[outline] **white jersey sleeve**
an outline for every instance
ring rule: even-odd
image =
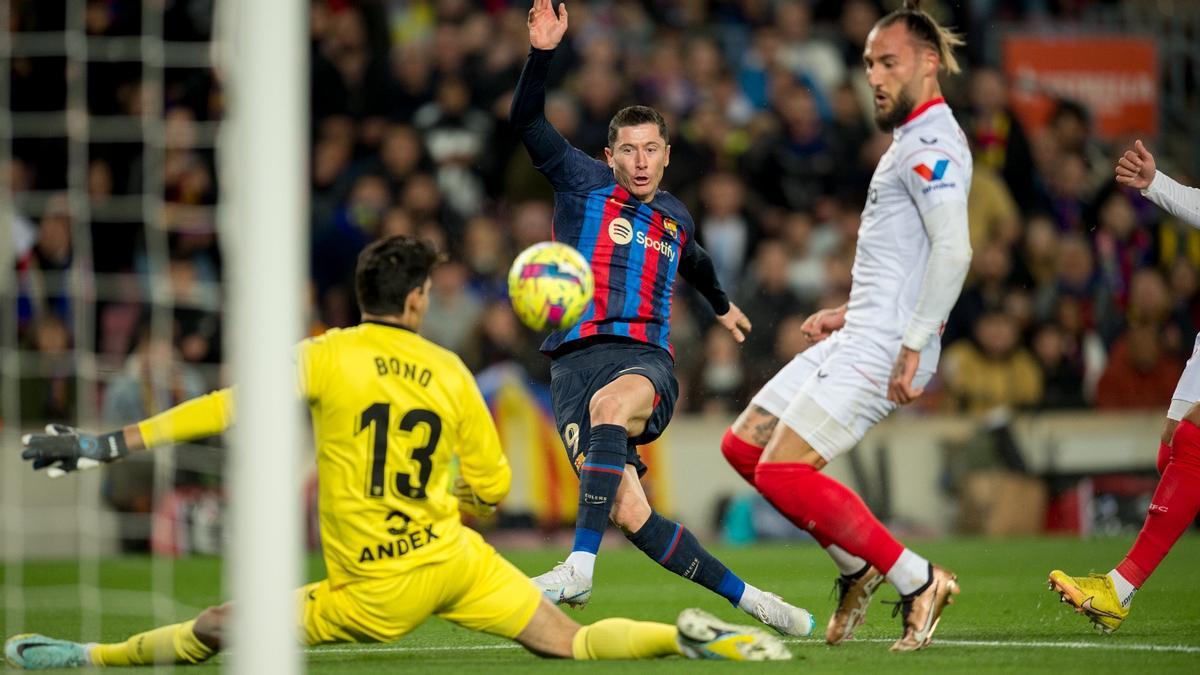
[[[922,351],[929,342],[937,336],[957,300],[967,273],[972,254],[969,237],[967,202],[971,173],[964,165],[971,158],[959,156],[938,137],[913,134],[903,140],[910,142],[915,139],[921,145],[905,157],[900,166],[901,178],[921,217],[923,226],[930,242],[929,258],[921,284],[915,311],[905,327],[902,345],[915,351]]]
[[[1200,228],[1200,189],[1190,187],[1180,184],[1160,170],[1156,170],[1155,176],[1148,187],[1141,193],[1170,214],[1183,220],[1194,227]]]

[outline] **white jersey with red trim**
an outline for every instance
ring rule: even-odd
[[[853,279],[843,331],[848,335],[863,337],[895,353],[898,349],[909,321],[915,312],[931,249],[931,243],[923,224],[923,217],[936,206],[957,201],[966,204],[972,175],[972,162],[967,139],[946,103],[940,97],[917,108],[906,122],[893,131],[893,142],[881,159],[871,180],[867,202],[862,213],[852,274]],[[940,349],[939,340],[930,340],[926,351]]]

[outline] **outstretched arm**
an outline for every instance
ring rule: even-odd
[[[23,437],[22,459],[32,460],[34,470],[46,468],[48,476],[57,477],[72,471],[88,469],[123,458],[129,452],[152,448],[159,445],[185,442],[219,434],[232,425],[234,410],[232,390],[227,388],[182,403],[160,414],[119,430],[99,435],[86,434],[67,425],[48,425],[46,434],[30,434]]]
[[[1183,220],[1194,227],[1200,228],[1200,190],[1180,184],[1162,172],[1157,172],[1154,157],[1138,139],[1133,148],[1125,152],[1118,160],[1115,179],[1120,184],[1138,188],[1142,194],[1169,213]]]
[[[560,13],[556,13],[550,0],[534,0],[528,19],[531,48],[530,54],[520,76],[512,101],[510,111],[510,121],[526,146],[535,165],[539,167],[568,148],[569,144],[548,121],[544,113],[546,78],[553,52],[561,40],[567,28],[567,14],[565,5],[559,7]]]

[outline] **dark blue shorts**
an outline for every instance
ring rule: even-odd
[[[637,445],[650,443],[659,437],[670,422],[678,396],[678,384],[674,374],[674,364],[668,352],[656,346],[632,342],[596,342],[553,358],[551,366],[551,395],[557,427],[574,470],[578,474],[590,436],[590,401],[596,392],[619,377],[628,374],[642,375],[650,380],[656,393],[654,409],[642,434],[630,439],[626,461],[637,469],[639,476],[648,470],[637,452]]]

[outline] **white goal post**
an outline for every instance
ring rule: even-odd
[[[232,537],[228,540],[226,578],[233,602],[229,671],[245,675],[267,673],[290,675],[303,671],[298,648],[295,591],[300,582],[301,514],[296,478],[303,439],[292,348],[301,337],[304,270],[307,249],[308,49],[308,3],[295,0],[225,0],[219,8],[218,68],[229,94],[229,106],[221,135],[218,160],[222,190],[220,224],[228,265],[229,344],[237,390],[237,423],[232,432],[229,475]]]

